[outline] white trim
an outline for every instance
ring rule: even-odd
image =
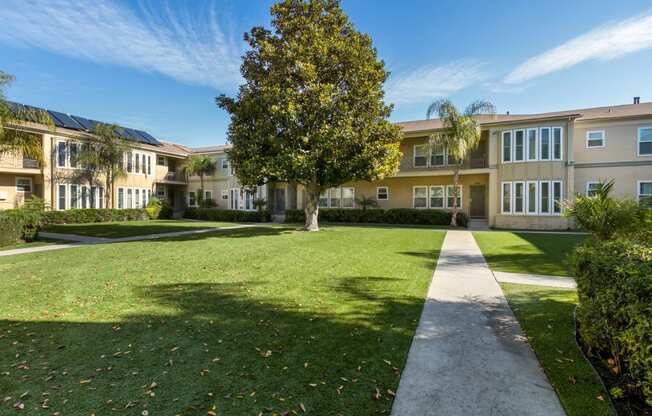
[[[538,154],[539,160],[543,161],[547,161],[551,160],[552,152],[552,131],[551,127],[540,127],[539,130],[539,146],[538,144],[539,149]],[[543,130],[548,131],[548,157],[544,159],[542,150],[543,146]]]
[[[637,200],[640,204],[641,192],[641,184],[646,183],[652,183],[652,179],[649,179],[645,180],[637,180],[637,190],[636,192],[637,196]],[[652,193],[648,196],[652,197]],[[647,196],[647,194],[642,194],[645,196]]]
[[[512,204],[512,200],[513,186],[511,181],[505,181],[501,182],[501,193],[500,195],[501,199],[500,206],[501,210],[501,214],[505,214],[510,215],[512,214],[513,205]],[[509,205],[510,210],[506,211],[504,206],[505,198],[505,185],[508,185],[509,193]]]
[[[512,163],[513,159],[513,133],[510,129],[506,131],[502,131],[501,138],[501,163],[505,164],[508,163]],[[505,138],[506,134],[509,134],[510,138],[510,145],[509,154],[510,160],[505,160],[504,155],[505,157]]]
[[[529,163],[529,161],[538,161],[539,157],[539,128],[526,128],[526,159]],[[530,159],[530,150],[529,133],[534,131],[535,135],[534,148],[534,154],[535,152],[534,158]]]
[[[22,193],[20,194],[29,193],[33,193],[34,189],[33,188],[33,179],[30,177],[15,176],[15,187],[16,193]],[[30,190],[29,191],[19,190],[18,187],[18,181],[20,180],[25,180],[29,181],[30,185],[29,186]]]
[[[562,161],[564,158],[564,131],[563,127],[559,126],[553,126],[551,129],[551,149],[550,160],[558,161]],[[559,130],[560,134],[560,141],[559,145],[560,153],[559,157],[555,157],[555,143],[554,139],[556,130]]]
[[[526,211],[526,181],[513,181],[512,192],[512,214],[517,215],[524,215]],[[522,191],[521,195],[522,203],[522,211],[516,211],[516,192],[518,184],[522,185]]]
[[[605,148],[606,146],[606,134],[605,130],[591,130],[586,132],[586,138],[585,145],[586,149],[598,149]],[[602,136],[601,141],[602,139],[602,145],[598,146],[590,146],[589,143],[590,139],[591,140],[599,140],[594,138],[592,139],[589,136],[593,133],[600,133]]]
[[[600,181],[590,180],[592,181],[586,181],[585,186],[585,195],[588,196],[589,196],[589,191],[590,185],[600,184]]]
[[[561,206],[562,203],[563,205],[564,197],[564,192],[563,181],[557,180],[552,180],[551,183],[551,197],[552,201],[551,206],[551,214],[549,215],[557,216],[561,216],[562,214],[563,209]],[[555,201],[554,188],[556,183],[559,183],[560,192],[559,199],[560,204],[559,210],[559,212],[554,212],[556,207],[555,205]]]
[[[458,209],[462,210],[463,204],[463,186],[461,185],[456,185],[459,189],[457,201]],[[452,209],[453,207],[448,205],[448,189],[453,187],[454,189],[455,185],[446,185],[445,196],[446,202],[445,200],[446,208],[448,209]]]
[[[413,168],[425,168],[429,167],[429,155],[428,144],[414,144],[413,147]],[[423,156],[425,160],[425,164],[422,166],[417,166],[416,163],[417,154],[416,153],[416,148],[419,147],[424,147],[425,149],[425,156]]]
[[[526,205],[525,210],[526,215],[530,215],[530,216],[539,214],[539,184],[537,180],[533,181],[526,181],[525,198]],[[534,185],[534,200],[535,198],[534,212],[530,211],[530,185]]]
[[[512,162],[523,162],[527,160],[526,149],[526,129],[513,129],[512,141],[513,149]],[[522,133],[521,138],[522,136],[522,159],[516,159],[517,153],[517,142],[516,138],[518,132]]]
[[[420,185],[418,186],[413,186],[413,187],[412,208],[419,209],[427,209],[428,207],[428,186],[426,185]],[[415,205],[416,193],[416,189],[418,188],[425,188],[425,206],[421,207],[416,207]]]
[[[643,130],[652,129],[652,126],[642,126],[637,129],[637,156],[641,157],[645,157],[652,156],[652,153],[648,154],[642,154],[640,153],[641,143],[641,131]],[[649,141],[645,141],[646,144]]]
[[[355,188],[353,187],[341,187],[340,190],[340,208],[345,209],[355,209],[356,205],[355,196]],[[344,191],[346,190],[351,190],[352,194],[352,206],[344,206]]]
[[[378,186],[376,190],[376,197],[377,201],[388,201],[390,197],[389,192],[389,187],[387,186]],[[386,198],[380,198],[379,194],[379,190],[381,189],[385,189]]]
[[[539,216],[548,216],[552,214],[552,185],[551,181],[539,181],[538,190],[538,204]],[[547,198],[547,212],[543,212],[543,206],[542,202],[543,198],[543,194],[542,190],[543,188],[543,184],[546,184],[548,189]]]
[[[446,205],[446,197],[447,199],[446,190],[446,186],[444,185],[432,185],[428,187],[428,207],[434,209],[444,209]],[[441,206],[433,206],[431,202],[432,202],[432,192],[433,188],[437,188],[441,189],[442,195],[442,201]]]

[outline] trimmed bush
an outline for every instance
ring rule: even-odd
[[[120,221],[145,220],[149,219],[149,215],[145,209],[73,209],[62,211],[49,211],[44,213],[44,224],[71,224],[84,223],[105,222]]]
[[[21,217],[15,211],[17,210],[7,210],[0,213],[0,246],[12,245],[21,241],[22,237],[23,223]]]
[[[188,208],[184,214],[184,218],[214,221],[239,222],[267,222],[271,220],[271,214],[267,211],[248,211],[232,210],[212,208]]]
[[[147,208],[145,209],[150,219],[168,219],[172,218],[173,211],[168,202],[155,197],[152,197],[149,202]]]
[[[625,394],[640,396],[652,407],[652,247],[643,240],[620,240],[606,241],[590,241],[576,248],[572,258],[572,265],[577,281],[580,304],[577,316],[581,338],[589,349],[610,359],[612,369],[624,383],[621,387]]]
[[[450,225],[452,213],[448,211],[431,209],[419,209],[397,208],[388,210],[380,209],[319,209],[319,216],[318,220],[323,222],[348,223],[368,223],[391,224],[426,225],[436,225],[445,226]],[[285,210],[285,221],[288,223],[300,223],[305,221],[305,215],[303,210],[295,209]],[[468,223],[468,217],[462,212],[458,212],[457,220],[459,226],[466,227]]]
[[[22,241],[29,242],[36,240],[42,224],[45,206],[44,201],[40,198],[33,196],[25,201],[24,205],[21,208],[8,210],[0,212],[0,246],[11,245]]]

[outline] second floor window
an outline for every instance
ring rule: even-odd
[[[525,150],[525,136],[524,138],[525,130],[514,130],[514,160],[515,162],[524,160]]]
[[[130,173],[133,171],[133,157],[132,153],[128,152],[127,154],[126,152],[127,166],[127,172]]]
[[[428,146],[424,144],[422,145],[414,145],[414,158],[413,163],[414,167],[427,167],[428,150]]]
[[[605,131],[589,131],[586,135],[586,148],[603,148],[605,145]]]
[[[442,166],[444,165],[445,157],[445,150],[443,145],[433,145],[431,152],[431,163],[430,161],[431,166]]]
[[[638,129],[638,156],[648,156],[652,155],[652,126],[650,127],[644,127]]]
[[[502,151],[501,155],[503,163],[508,163],[512,161],[512,131],[506,131],[502,133]]]
[[[57,166],[60,167],[65,167],[66,165],[67,143],[65,142],[58,142],[57,145]]]

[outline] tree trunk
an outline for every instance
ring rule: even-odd
[[[304,231],[319,231],[318,218],[319,203],[320,193],[320,189],[319,185],[315,184],[309,184],[306,188],[307,193],[307,197],[306,204],[304,210],[305,216],[305,220]]]
[[[453,180],[454,184],[453,201],[453,205],[451,221],[451,226],[457,226],[458,198],[458,194],[459,172],[459,165],[456,165],[454,171],[454,176]]]

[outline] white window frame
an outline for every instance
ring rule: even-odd
[[[212,193],[213,192],[209,190],[205,190],[204,193],[204,200],[212,200],[213,198]]]
[[[558,161],[562,161],[564,158],[564,131],[563,127],[559,126],[552,126],[551,129],[551,133],[550,160]],[[560,143],[559,150],[560,148],[560,153],[559,157],[555,157],[555,138],[554,140],[556,130],[560,130]]]
[[[425,168],[429,167],[429,161],[430,153],[428,148],[429,148],[428,144],[414,144],[413,147],[413,168]],[[416,152],[417,147],[421,147],[425,148],[425,155],[423,156],[425,160],[425,164],[421,166],[417,166],[416,162],[417,154],[417,150]]]
[[[641,154],[640,149],[641,151],[641,143],[642,143],[641,139],[642,135],[641,132],[644,130],[652,129],[652,126],[642,126],[637,129],[637,156],[642,157],[648,157],[652,156],[652,153],[646,154]],[[648,144],[648,141],[643,142]]]
[[[57,187],[56,210],[60,210],[59,211],[68,209],[68,198],[69,192],[68,185],[66,184],[57,184]],[[61,194],[61,190],[63,187],[63,195],[64,201],[63,208],[61,208],[60,204]]]
[[[458,185],[459,191],[457,196],[458,209],[462,209],[463,205],[463,187],[462,185]],[[445,200],[446,208],[448,209],[452,209],[453,207],[448,205],[448,200],[449,196],[448,191],[449,188],[454,188],[455,185],[447,185],[445,191]]]
[[[513,132],[512,137],[513,151],[512,160],[514,163],[519,162],[523,162],[527,160],[526,143],[526,129],[514,129]],[[516,159],[517,154],[517,150],[516,137],[518,132],[522,133],[522,159]]]
[[[445,209],[446,205],[446,197],[447,199],[446,190],[446,186],[442,185],[433,185],[428,187],[428,207],[434,209]],[[441,206],[433,206],[431,202],[432,202],[432,190],[437,188],[440,189],[442,194],[442,199]]]
[[[591,130],[586,132],[586,140],[585,144],[587,149],[598,149],[605,148],[606,146],[606,134],[605,130]],[[589,145],[589,141],[594,140],[592,141],[599,140],[594,138],[592,140],[590,137],[591,134],[595,134],[596,133],[600,133],[602,137],[601,138],[602,144],[599,146],[591,146]]]
[[[538,161],[539,157],[539,128],[526,128],[526,161]],[[530,158],[530,132],[534,132],[535,137],[534,148],[534,158]]]
[[[197,195],[196,191],[188,191],[188,206],[192,208],[197,207],[198,207],[197,200]],[[190,202],[194,200],[194,204]],[[191,197],[192,194],[192,199]]]
[[[590,187],[591,185],[595,185],[600,183],[600,181],[592,180],[591,181],[587,181],[585,185],[585,195],[588,196],[589,196]]]
[[[502,182],[501,183],[501,213],[504,214],[510,215],[512,214],[513,204],[512,197],[513,199],[512,193],[513,195],[513,185],[511,181],[504,181]],[[506,210],[504,205],[505,199],[505,184],[509,190],[509,210]]]
[[[525,211],[526,215],[539,215],[539,185],[538,181],[526,181],[525,194]],[[534,185],[534,198],[535,200],[534,211],[530,211],[530,185]]]
[[[551,181],[539,181],[538,190],[538,208],[540,216],[548,216],[552,214],[552,206],[553,194],[552,185]],[[543,194],[542,190],[543,188],[543,184],[547,184],[548,192],[548,198],[546,209],[547,207],[547,212],[543,212],[543,203],[542,205]]]
[[[512,213],[515,215],[525,215],[527,210],[526,199],[526,181],[512,181],[512,199],[511,203],[512,207]],[[522,185],[522,192],[521,196],[522,202],[522,211],[516,211],[516,189],[519,184]]]
[[[557,216],[561,216],[563,209],[562,205],[564,200],[564,190],[563,181],[557,180],[553,180],[551,183],[551,215]],[[559,203],[560,201],[559,208],[559,212],[554,212],[556,207],[555,202],[554,187],[558,182],[560,190]]]
[[[641,185],[645,183],[652,183],[652,179],[648,179],[646,180],[637,180],[637,200],[640,203],[641,196],[646,197],[652,197],[652,194],[649,195],[645,194],[641,194]]]
[[[15,185],[16,193],[22,194],[29,193],[33,193],[33,179],[30,177],[26,177],[19,176],[15,177]],[[29,191],[21,190],[18,187],[18,182],[21,180],[25,180],[29,181]]]
[[[124,187],[118,187],[116,197],[117,201],[118,209],[125,209],[126,197],[126,192]],[[120,197],[120,196],[122,190],[122,201]]]
[[[344,209],[354,209],[356,205],[355,198],[355,188],[353,187],[341,187],[340,190],[340,207]],[[352,205],[350,206],[344,206],[344,192],[345,190],[349,190],[352,192],[352,196],[351,201],[352,199]]]
[[[238,188],[230,188],[229,191],[229,209],[234,210],[239,210],[240,204],[240,189]]]
[[[427,209],[428,207],[428,186],[424,185],[420,185],[422,186],[413,186],[413,187],[412,208],[419,209]],[[425,205],[422,207],[417,207],[415,203],[416,197],[416,190],[421,188],[425,188]]]
[[[430,147],[428,159],[428,165],[431,167],[442,167],[448,165],[448,154],[446,146],[442,145],[434,144]],[[433,156],[442,156],[442,164],[433,164],[432,161]],[[441,152],[435,153],[434,151],[436,147],[441,147]]]
[[[505,164],[508,163],[512,163],[513,161],[514,143],[513,136],[513,132],[512,130],[508,130],[506,131],[502,131],[501,136],[501,163]],[[505,160],[505,136],[509,133],[510,141],[509,155],[510,159],[509,160]]]
[[[68,166],[68,144],[66,141],[62,140],[58,140],[56,143],[56,166],[60,168],[64,168]],[[61,164],[60,156],[60,152],[59,154],[61,144],[63,144],[64,151],[63,152],[63,164]]]
[[[376,190],[376,199],[379,201],[388,201],[390,197],[389,194],[389,187],[387,186],[378,186]],[[380,195],[380,190],[383,189],[385,190],[385,198],[381,198]]]
[[[552,133],[552,127],[541,127],[539,129],[539,133],[538,148],[539,146],[538,154],[539,160],[544,161],[548,161],[552,160],[552,140],[553,142]],[[543,156],[543,132],[544,130],[548,131],[548,155],[545,159]]]

